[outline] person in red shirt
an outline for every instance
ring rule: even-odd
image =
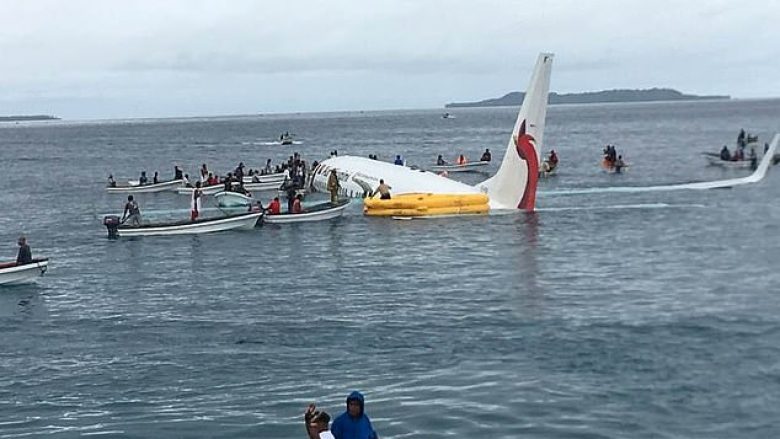
[[[279,197],[275,197],[269,204],[267,209],[269,214],[273,215],[277,215],[281,213],[280,210],[281,209],[280,204]]]

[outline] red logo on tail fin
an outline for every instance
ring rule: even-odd
[[[533,211],[535,206],[535,200],[538,182],[539,166],[538,156],[534,145],[535,139],[530,134],[526,134],[526,121],[523,120],[518,133],[514,141],[519,157],[525,161],[528,173],[523,195],[517,208],[529,211]]]

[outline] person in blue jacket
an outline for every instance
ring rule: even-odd
[[[359,391],[354,391],[346,398],[347,410],[336,418],[331,427],[331,432],[336,439],[379,439],[373,428],[369,418],[364,411],[364,397]]]

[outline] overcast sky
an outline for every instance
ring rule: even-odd
[[[578,0],[517,1],[509,0],[445,0],[212,1],[174,0],[156,1],[2,0],[0,4],[0,114],[47,113],[70,119],[91,118],[150,117],[440,107],[446,102],[485,99],[525,88],[538,52],[549,51],[556,54],[552,79],[552,91],[572,92],[619,88],[672,87],[691,94],[727,94],[743,98],[780,96],[780,1]]]

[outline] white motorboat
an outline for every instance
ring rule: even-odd
[[[334,205],[328,202],[305,207],[303,212],[298,214],[288,213],[284,213],[276,215],[266,215],[262,218],[264,223],[273,224],[283,224],[318,221],[333,219],[341,216],[346,208],[350,204],[350,199],[344,199]]]
[[[48,258],[33,259],[31,263],[19,265],[14,261],[4,263],[0,263],[0,285],[12,285],[25,283],[34,281],[38,277],[42,276],[47,270],[48,266]]]
[[[704,157],[707,161],[710,166],[717,166],[730,169],[751,169],[757,166],[758,160],[754,161],[750,160],[725,160],[721,159],[719,153],[710,153],[706,152],[702,153]]]
[[[277,182],[281,183],[286,177],[286,174],[282,172],[278,173],[260,175],[256,174],[252,176],[244,176],[243,181],[245,184],[250,183],[264,183]]]
[[[183,180],[170,180],[170,181],[141,185],[136,181],[132,181],[125,185],[110,186],[105,188],[108,193],[148,193],[170,191],[175,191],[183,185]]]
[[[483,170],[483,167],[487,166],[491,162],[485,161],[477,161],[475,162],[468,162],[464,164],[438,165],[432,166],[431,169],[436,172],[440,172],[445,171],[449,173],[452,172],[474,172]]]
[[[201,187],[201,190],[204,195],[212,195],[219,192],[223,191],[225,187],[224,184],[216,184],[214,185]],[[195,188],[193,187],[181,187],[177,189],[177,193],[191,196]]]
[[[105,217],[103,223],[107,227],[109,238],[143,236],[178,235],[209,233],[230,230],[248,230],[254,228],[263,212],[247,212],[234,215],[199,219],[195,221],[188,220],[173,222],[150,224],[144,224],[140,226],[125,226],[120,224],[118,216],[111,216]]]
[[[236,192],[228,192],[222,191],[213,195],[217,202],[220,207],[247,207],[252,204],[254,200],[251,196]]]
[[[283,182],[281,181],[271,181],[273,182],[257,183],[245,183],[243,188],[249,191],[256,191],[260,192],[265,191],[271,191],[278,190]]]

